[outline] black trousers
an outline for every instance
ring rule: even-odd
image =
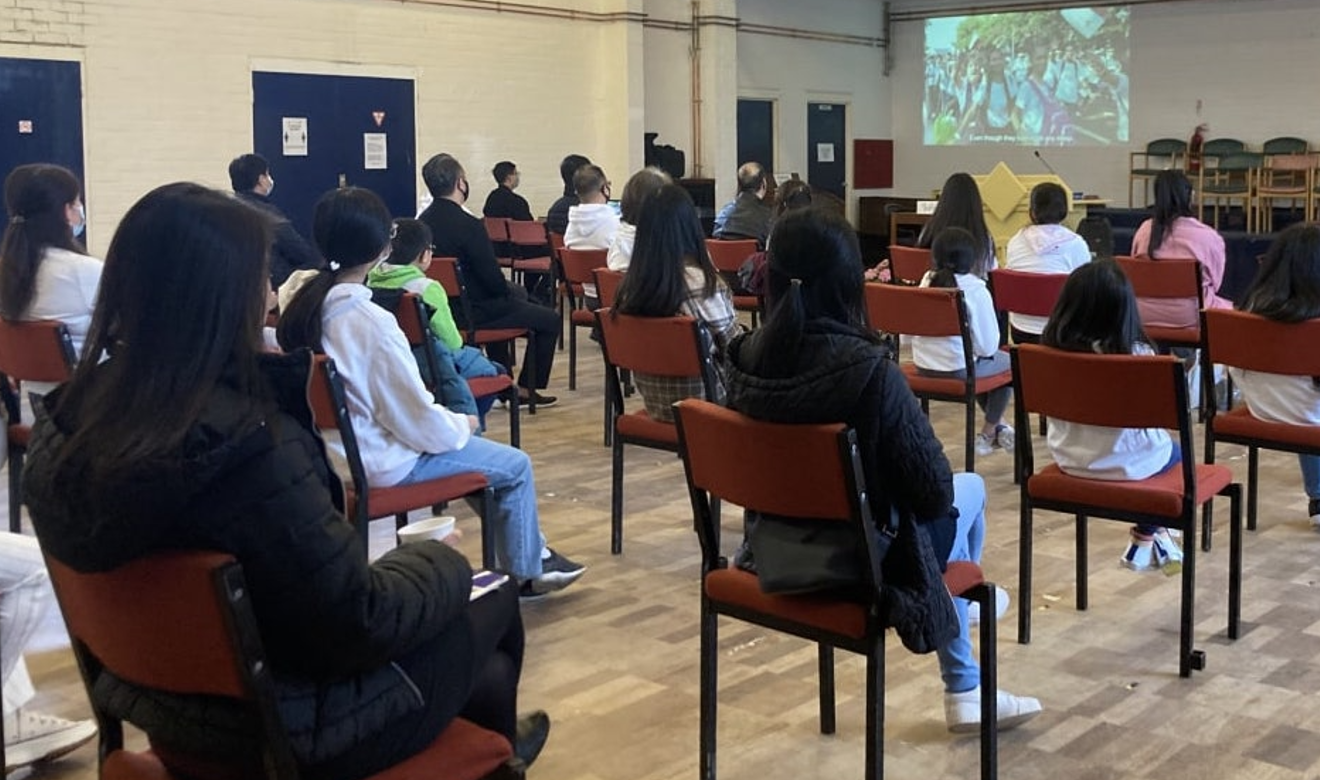
[[[534,354],[529,344],[518,379],[518,385],[529,390],[547,388],[553,364],[561,321],[559,315],[554,309],[526,301],[514,301],[509,311],[497,317],[477,321],[477,326],[483,329],[514,328],[527,328],[535,334]],[[487,346],[487,352],[491,359],[506,365],[510,363],[506,344],[492,344]],[[530,376],[528,371],[529,361],[534,356],[535,376]]]
[[[422,751],[458,716],[514,739],[517,719],[517,692],[523,660],[524,636],[516,584],[511,578],[503,587],[472,602],[468,611],[472,645],[471,665],[459,663],[459,659],[442,657],[435,652],[439,641],[427,642],[394,662],[408,675],[427,704],[425,709],[395,721],[341,755],[303,771],[303,777],[315,780],[356,780],[379,772]]]

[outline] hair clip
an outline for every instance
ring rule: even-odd
[[[800,278],[794,277],[790,279],[790,284],[795,287],[800,287],[804,281]]]
[[[332,272],[336,272],[341,269],[340,263],[339,262],[331,259],[328,263],[329,268]]]

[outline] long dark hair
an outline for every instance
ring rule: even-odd
[[[1276,321],[1291,323],[1320,317],[1320,224],[1296,224],[1281,232],[1265,255],[1254,280],[1245,296],[1242,309]]]
[[[4,186],[5,207],[9,217],[0,246],[0,315],[7,319],[22,319],[31,305],[38,271],[45,249],[52,247],[80,253],[85,251],[75,238],[66,218],[66,207],[80,197],[81,186],[75,175],[64,167],[48,164],[29,164],[17,167],[7,176]]]
[[[379,196],[365,188],[347,187],[329,191],[320,198],[315,207],[313,223],[314,241],[328,265],[300,288],[281,316],[277,326],[277,340],[283,349],[309,348],[322,353],[322,310],[326,296],[344,272],[375,261],[390,246],[392,221],[389,210]]]
[[[975,239],[969,231],[958,227],[948,227],[935,236],[931,246],[932,265],[934,270],[930,283],[930,287],[945,288],[957,288],[956,275],[971,273],[982,255],[978,251]]]
[[[944,184],[934,212],[918,237],[917,246],[921,248],[931,248],[935,237],[949,227],[959,227],[971,233],[980,258],[994,245],[984,218],[983,204],[978,185],[969,173],[959,172],[951,175]]]
[[[687,267],[699,268],[704,278],[702,297],[713,297],[719,284],[719,277],[708,255],[705,239],[693,201],[685,189],[675,184],[665,184],[646,200],[638,223],[631,261],[617,292],[614,310],[619,313],[638,316],[667,317],[677,314],[688,295],[685,273]]]
[[[1149,344],[1141,325],[1136,299],[1130,282],[1116,261],[1109,259],[1097,259],[1073,271],[1066,282],[1041,337],[1041,344],[1069,351],[1111,354],[1131,354],[1138,343]]]
[[[1159,172],[1154,183],[1155,206],[1151,224],[1148,253],[1152,258],[1157,249],[1161,246],[1167,233],[1176,219],[1194,216],[1191,205],[1192,185],[1182,171],[1170,169]]]
[[[753,373],[769,378],[792,376],[808,321],[821,319],[833,321],[853,330],[862,338],[878,343],[878,339],[867,323],[864,293],[864,270],[857,235],[842,215],[819,206],[786,211],[776,222],[769,243],[767,266],[768,316],[755,337],[745,341],[744,354]]]
[[[175,183],[155,189],[133,205],[120,223],[108,251],[84,354],[55,411],[77,410],[79,427],[60,452],[60,461],[78,452],[90,453],[91,469],[99,478],[178,456],[178,447],[204,411],[216,386],[223,383],[256,399],[264,396],[257,368],[268,287],[267,252],[271,239],[270,221],[262,213],[225,194],[193,183]],[[259,403],[248,410],[249,422],[261,413]],[[111,357],[103,363],[95,359],[104,353]]]

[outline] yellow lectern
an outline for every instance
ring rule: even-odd
[[[1022,175],[1014,173],[1005,162],[999,162],[989,174],[973,175],[981,194],[987,226],[994,240],[996,253],[1001,266],[1005,261],[1007,243],[1020,229],[1030,224],[1030,193],[1033,187],[1044,182],[1053,182],[1063,187],[1068,196],[1068,216],[1065,220],[1066,225],[1075,230],[1086,213],[1086,208],[1074,202],[1071,189],[1061,178],[1052,174],[1038,174]]]

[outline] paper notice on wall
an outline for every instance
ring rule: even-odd
[[[387,133],[364,133],[364,170],[387,170]]]
[[[817,162],[824,163],[831,163],[835,161],[835,145],[832,143],[817,143],[816,148]]]
[[[308,126],[306,117],[282,117],[282,149],[283,156],[308,156]]]

